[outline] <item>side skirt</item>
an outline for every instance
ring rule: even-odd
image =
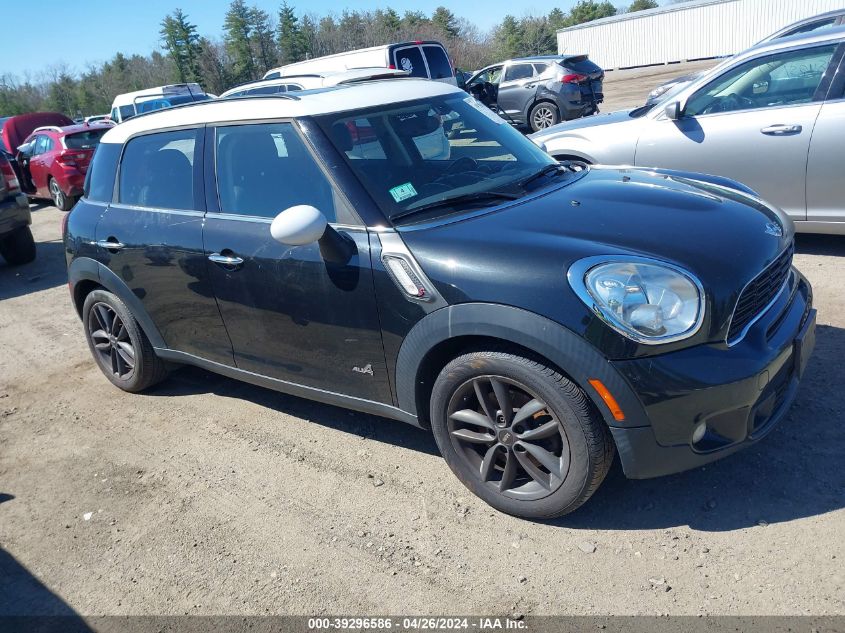
[[[183,352],[161,348],[155,348],[155,352],[161,359],[177,363],[191,365],[238,380],[291,395],[369,414],[385,417],[407,423],[422,429],[417,416],[391,405],[350,396],[286,381],[239,369]]]

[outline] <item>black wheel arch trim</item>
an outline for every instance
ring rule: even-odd
[[[426,416],[420,415],[417,399],[419,372],[427,355],[439,345],[451,339],[466,336],[495,338],[527,349],[551,362],[580,387],[588,396],[609,426],[641,427],[650,425],[639,399],[624,378],[607,359],[581,337],[559,324],[543,316],[512,306],[487,303],[464,303],[445,307],[429,314],[419,321],[406,336],[400,348],[396,363],[395,382],[398,407],[424,420]],[[589,379],[599,379],[615,397],[626,416],[623,422],[616,421],[607,407],[589,383]]]
[[[78,257],[72,261],[68,269],[68,276],[71,287],[75,290],[77,284],[83,281],[92,281],[119,297],[128,308],[137,321],[154,348],[162,348],[166,347],[163,337],[144,308],[141,301],[114,272],[98,261],[87,257]]]

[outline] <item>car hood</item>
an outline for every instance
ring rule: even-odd
[[[530,135],[528,137],[538,145],[548,138],[553,137],[561,133],[593,127],[613,124],[635,120],[630,115],[631,109],[602,114],[599,114],[570,121],[560,123]]]
[[[703,334],[713,340],[723,337],[741,289],[790,245],[794,228],[787,216],[748,193],[708,181],[709,176],[651,172],[640,168],[594,168],[574,176],[570,184],[471,216],[447,218],[439,225],[400,228],[403,237],[423,268],[448,302],[480,301],[510,304],[537,312],[565,324],[573,317],[560,311],[573,303],[550,300],[557,293],[572,293],[565,276],[572,263],[587,256],[631,254],[665,261],[689,271],[701,281],[709,302]]]

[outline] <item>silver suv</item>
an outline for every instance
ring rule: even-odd
[[[513,59],[489,66],[477,72],[467,81],[465,89],[512,124],[520,126],[527,125],[535,132],[565,120],[571,120],[598,112],[598,104],[603,101],[602,83],[605,72],[585,55],[567,55],[563,56],[541,56]]]

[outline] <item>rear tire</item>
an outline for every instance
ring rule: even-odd
[[[82,313],[84,331],[90,350],[103,374],[116,386],[125,391],[135,393],[145,390],[162,381],[168,374],[167,366],[155,353],[149,340],[125,304],[114,293],[99,289],[89,293],[84,302]]]
[[[431,402],[432,429],[439,448],[448,465],[469,490],[498,510],[525,518],[548,519],[572,512],[589,499],[606,476],[614,457],[614,447],[604,421],[580,388],[554,369],[539,362],[502,351],[481,351],[463,355],[453,360],[442,370],[433,387]]]
[[[36,256],[36,246],[33,236],[29,227],[25,226],[0,239],[0,254],[10,266],[20,265],[28,263],[34,260]]]
[[[76,197],[65,195],[57,181],[53,177],[49,177],[48,182],[48,187],[53,204],[59,209],[66,212],[72,209],[76,201]]]
[[[560,122],[561,118],[560,111],[556,105],[547,101],[543,101],[534,105],[531,109],[529,115],[529,125],[532,131],[536,132],[540,130],[545,129]]]

